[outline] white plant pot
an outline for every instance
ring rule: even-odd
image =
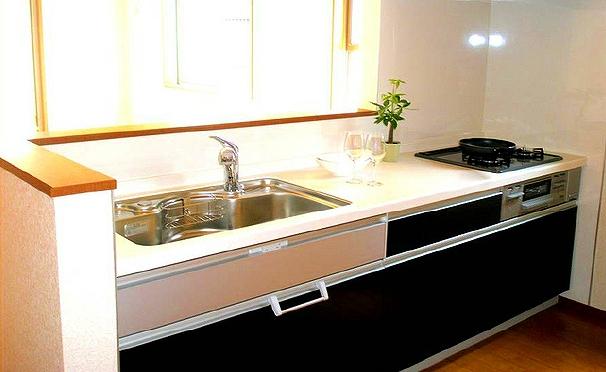
[[[400,145],[402,145],[398,142],[399,143],[385,143],[385,146],[386,154],[383,160],[383,161],[388,162],[397,162],[399,157],[400,151]]]

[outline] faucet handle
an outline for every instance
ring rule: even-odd
[[[218,136],[209,136],[209,138],[211,138],[217,141],[222,145],[225,147],[228,147],[232,149],[237,153],[239,152],[237,145],[225,139]]]
[[[226,147],[221,149],[218,159],[219,159],[219,164],[224,165],[237,165],[238,163],[238,158],[236,150]]]

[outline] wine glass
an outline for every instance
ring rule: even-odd
[[[357,172],[357,162],[362,156],[364,152],[364,135],[360,132],[347,132],[344,143],[344,151],[352,161],[352,175],[350,179],[345,182],[355,184],[359,184],[363,181],[358,177]]]
[[[366,185],[373,186],[381,186],[383,183],[376,181],[376,164],[384,158],[386,153],[384,139],[383,134],[379,133],[373,133],[369,134],[365,144],[365,148],[368,153],[369,154],[372,166],[372,175],[371,179]]]

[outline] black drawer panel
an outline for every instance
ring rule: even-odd
[[[390,256],[415,249],[459,235],[498,223],[500,219],[502,194],[496,195],[440,209],[423,212],[388,222],[387,256]]]

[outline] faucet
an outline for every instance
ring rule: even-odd
[[[228,192],[242,192],[242,185],[238,181],[238,153],[239,151],[236,145],[218,136],[211,136],[209,137],[219,142],[223,146],[219,153],[218,160],[219,160],[219,164],[224,166],[224,190]]]

